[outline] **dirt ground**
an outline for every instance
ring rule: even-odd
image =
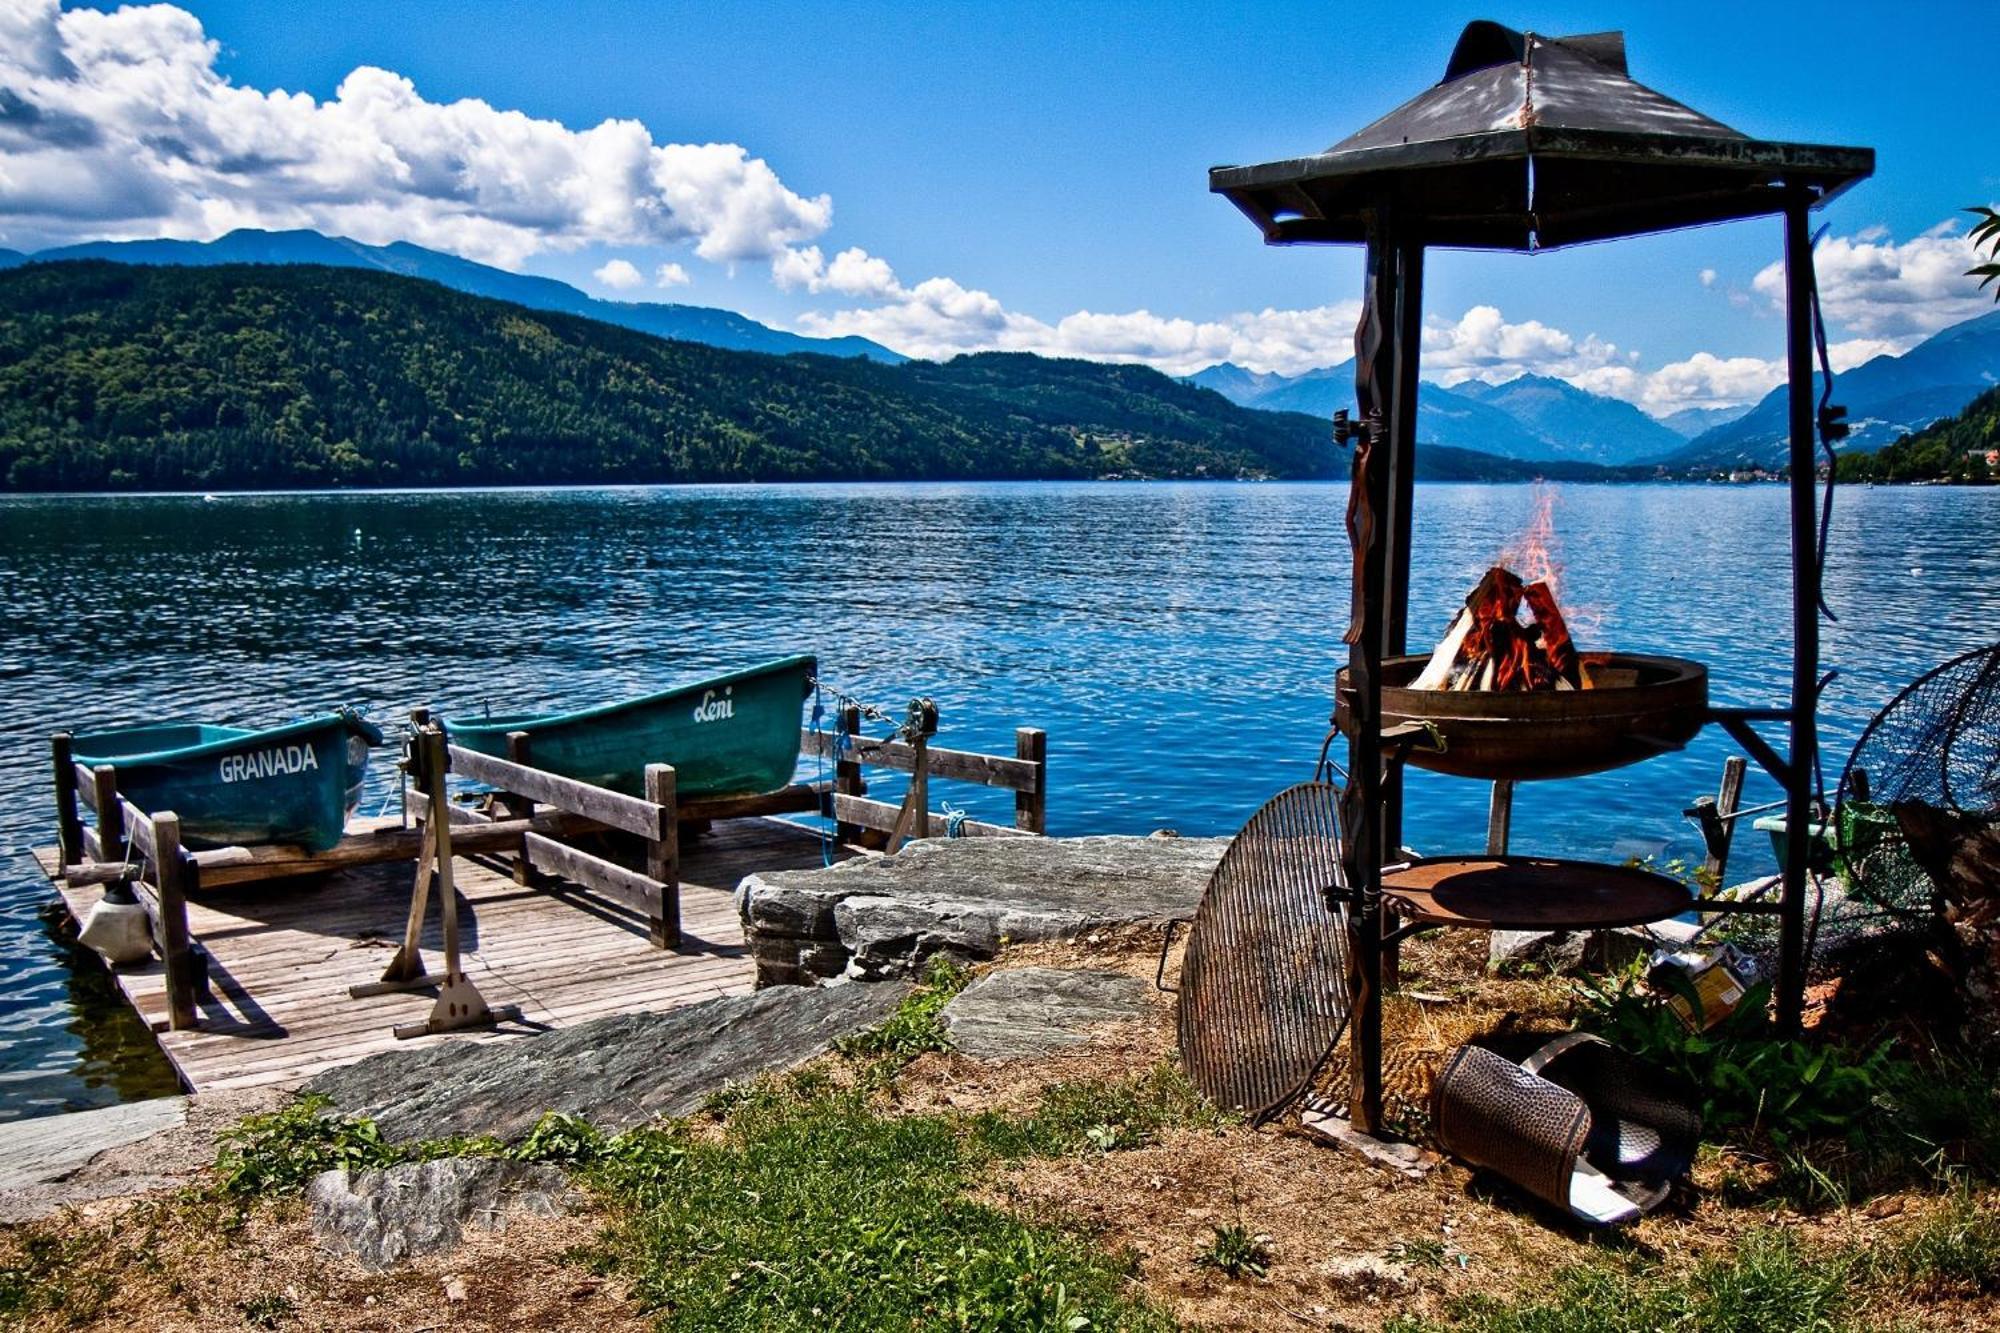
[[[1935,1194],[1888,1195],[1855,1209],[1800,1216],[1773,1204],[1732,1207],[1719,1192],[1723,1163],[1707,1161],[1681,1200],[1624,1232],[1591,1234],[1512,1190],[1442,1161],[1418,1181],[1364,1162],[1286,1119],[1263,1129],[1174,1130],[1148,1148],[1020,1162],[997,1171],[981,1190],[985,1201],[1084,1233],[1109,1250],[1131,1253],[1142,1293],[1192,1325],[1214,1330],[1373,1329],[1392,1313],[1442,1314],[1451,1298],[1474,1292],[1499,1297],[1536,1290],[1556,1268],[1609,1253],[1687,1262],[1728,1249],[1750,1227],[1792,1227],[1816,1249],[1865,1241],[1941,1205]],[[340,1330],[638,1329],[650,1326],[615,1281],[595,1277],[567,1254],[597,1237],[607,1218],[588,1212],[555,1219],[515,1219],[503,1233],[477,1233],[455,1252],[373,1275],[315,1245],[301,1204],[261,1205],[242,1221],[158,1199],[104,1201],[71,1211],[56,1234],[117,1235],[133,1252],[120,1288],[99,1311],[82,1302],[27,1327],[173,1331],[255,1327]],[[1480,938],[1410,947],[1403,991],[1390,1005],[1392,1104],[1419,1105],[1436,1056],[1479,1030],[1560,1026],[1563,983],[1487,978]],[[1140,1075],[1174,1053],[1173,997],[1153,992],[1143,1019],[1100,1029],[1091,1042],[1043,1059],[989,1065],[954,1054],[924,1054],[900,1072],[888,1099],[901,1111],[1025,1109],[1053,1082]],[[1158,937],[1123,935],[1015,951],[1002,963],[1097,967],[1153,979]],[[1269,1253],[1268,1275],[1230,1278],[1195,1261],[1220,1226],[1240,1225],[1261,1238]],[[2000,1328],[2000,1301],[1945,1303],[1916,1312],[1926,1329]],[[0,1230],[0,1268],[18,1237]],[[1342,1077],[1337,1061],[1325,1083],[1336,1090]]]

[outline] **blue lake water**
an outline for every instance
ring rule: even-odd
[[[1231,832],[1270,792],[1310,774],[1324,737],[1350,586],[1340,485],[983,484],[628,489],[314,495],[0,498],[0,851],[0,1120],[172,1091],[147,1033],[112,1000],[102,970],[68,944],[26,848],[52,840],[46,738],[51,731],[171,716],[260,724],[345,701],[392,725],[418,703],[462,710],[576,706],[795,651],[817,652],[824,676],[886,708],[927,693],[940,704],[943,745],[1010,752],[1016,724],[1049,731],[1051,833]],[[1782,704],[1790,677],[1785,494],[1781,487],[1568,486],[1555,514],[1579,646],[1670,653],[1708,662],[1716,703]],[[2000,636],[2000,490],[1877,488],[1840,491],[1832,541],[1825,662],[1841,672],[1823,702],[1830,777],[1874,710],[1920,670]],[[1699,844],[1678,811],[1714,785],[1730,744],[1713,728],[1683,752],[1595,778],[1521,788],[1514,818],[1515,848],[1594,857],[1694,854]],[[1418,489],[1411,642],[1426,644],[1534,510],[1527,486],[1428,485]],[[1425,851],[1474,850],[1484,843],[1485,786],[1414,774],[1405,835]],[[1012,797],[944,784],[938,794],[1005,823]],[[379,764],[368,802],[394,799],[387,764]],[[1754,872],[1767,852],[1746,840],[1736,870]],[[1750,801],[1776,793],[1754,772]]]

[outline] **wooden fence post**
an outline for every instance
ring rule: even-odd
[[[1497,779],[1492,784],[1489,805],[1489,821],[1486,851],[1488,856],[1497,857],[1507,855],[1511,833],[1511,818],[1515,785],[1513,780]]]
[[[1021,727],[1016,729],[1016,758],[1037,764],[1035,783],[1031,790],[1016,789],[1015,828],[1038,835],[1046,833],[1047,773],[1046,769],[1047,735],[1039,728]]]
[[[99,765],[93,771],[100,858],[105,863],[123,862],[127,856],[123,812],[117,789],[115,768],[110,765]]]
[[[78,792],[73,755],[72,734],[66,731],[57,733],[50,739],[56,794],[60,858],[63,868],[83,861],[82,828],[78,805]]]
[[[180,842],[180,824],[176,813],[166,812],[150,816],[155,855],[153,869],[158,898],[160,951],[164,965],[171,1031],[184,1031],[197,1026],[195,969],[188,928],[184,856]]]
[[[644,771],[644,795],[647,800],[665,808],[658,837],[647,841],[647,875],[660,885],[660,899],[656,909],[649,917],[649,932],[652,943],[659,948],[676,948],[682,939],[679,876],[679,821],[676,771],[670,764],[648,764]]]
[[[529,732],[513,730],[506,735],[506,756],[509,761],[525,766],[529,765]],[[517,884],[526,887],[535,887],[543,882],[543,877],[530,862],[525,849],[514,860],[513,877]],[[503,794],[499,803],[510,818],[532,818],[535,804],[534,799],[511,794]]]
[[[1713,894],[1721,889],[1737,822],[1735,813],[1739,806],[1748,763],[1742,756],[1732,755],[1726,759],[1715,808],[1720,821],[1716,845],[1711,846],[1704,861],[1703,878],[1707,882],[1699,886],[1702,893]]]
[[[837,751],[835,771],[835,792],[859,798],[865,791],[861,762],[852,756],[853,750]],[[851,740],[859,735],[860,713],[858,706],[850,704],[841,707],[838,735],[843,735]],[[836,841],[844,845],[858,843],[864,833],[860,825],[840,821],[836,826]]]

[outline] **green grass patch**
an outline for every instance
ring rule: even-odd
[[[974,1119],[974,1131],[987,1149],[999,1157],[1049,1156],[1088,1151],[1106,1152],[1151,1145],[1166,1128],[1192,1128],[1218,1131],[1235,1120],[1206,1102],[1177,1067],[1164,1062],[1142,1076],[1123,1080],[1084,1080],[1056,1083],[1045,1090],[1036,1108],[1024,1115],[984,1114]]]
[[[865,1088],[798,1087],[783,1079],[737,1096],[718,1139],[679,1126],[642,1130],[613,1139],[589,1176],[626,1214],[594,1252],[597,1266],[625,1273],[639,1299],[661,1314],[664,1327],[711,1330],[932,1328],[1009,1330],[1170,1329],[1173,1321],[1142,1303],[1130,1288],[1131,1258],[1104,1254],[1076,1235],[1034,1224],[968,1198],[968,1192],[995,1158],[994,1119],[935,1114],[888,1116],[872,1108]],[[1033,1133],[1009,1147],[1071,1141],[1066,1134]],[[1120,1106],[1149,1104],[1144,1093]]]
[[[1477,1296],[1455,1302],[1444,1320],[1397,1315],[1384,1323],[1384,1333],[1437,1333],[1448,1329],[1476,1333],[1649,1333],[1666,1328],[1689,1333],[1851,1333],[1881,1327],[1858,1317],[1850,1288],[1859,1264],[1852,1253],[1810,1259],[1786,1233],[1768,1230],[1748,1233],[1733,1256],[1674,1273],[1606,1261],[1562,1270],[1552,1278],[1546,1292],[1509,1301]]]

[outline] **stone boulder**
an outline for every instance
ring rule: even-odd
[[[1114,972],[1027,967],[989,973],[952,999],[941,1014],[953,1045],[962,1053],[982,1060],[1006,1060],[1043,1055],[1086,1041],[1094,1027],[1144,1016],[1150,983]]]
[[[339,1112],[373,1118],[390,1141],[407,1141],[458,1134],[521,1138],[549,1110],[577,1115],[612,1133],[664,1116],[687,1114],[720,1087],[798,1064],[825,1051],[835,1039],[881,1022],[910,991],[905,983],[782,989],[713,1000],[660,1013],[622,1014],[527,1037],[466,1038],[420,1048],[389,1051],[320,1075],[305,1090],[326,1096]]]
[[[1104,836],[1080,838],[997,838],[933,839],[911,843],[894,857],[852,860],[825,869],[755,873],[742,880],[735,897],[762,985],[797,983],[837,974],[868,978],[911,973],[940,951],[964,960],[991,959],[1004,943],[1068,939],[1106,928],[1163,925],[1170,919],[1191,916],[1228,840]]]
[[[443,1159],[354,1172],[345,1167],[327,1171],[310,1183],[308,1196],[314,1233],[325,1250],[352,1255],[366,1269],[378,1272],[406,1259],[455,1248],[467,1229],[504,1230],[510,1215],[553,1216],[569,1211],[573,1189],[561,1168],[488,1157]]]

